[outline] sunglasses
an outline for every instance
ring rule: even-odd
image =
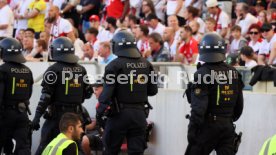
[[[253,31],[248,34],[254,35],[252,34],[256,35],[260,33],[259,32]]]

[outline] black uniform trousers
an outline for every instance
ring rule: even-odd
[[[185,155],[208,155],[214,150],[216,151],[217,155],[234,155],[234,146],[233,146],[235,134],[235,130],[232,122],[218,121],[206,121],[203,125],[198,134],[196,137],[196,141],[195,144],[189,144]]]
[[[104,155],[117,155],[120,151],[120,149],[124,139],[126,138],[127,142],[127,146],[128,152],[129,155],[142,155],[147,146],[145,137],[146,133],[146,119],[144,110],[140,109],[128,108],[124,108],[117,114],[107,119],[103,137],[104,149]]]
[[[20,112],[19,110],[11,108],[5,108],[3,112],[3,127],[0,132],[1,132],[1,135],[4,140],[4,150],[7,155],[12,154],[13,151],[13,155],[31,155],[31,142],[29,121],[28,117],[27,112]]]

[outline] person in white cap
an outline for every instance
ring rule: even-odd
[[[208,12],[210,13],[211,17],[215,19],[216,21],[215,31],[219,33],[223,38],[226,38],[229,30],[228,28],[231,22],[231,21],[228,15],[222,10],[218,7],[218,3],[217,0],[207,0],[206,3],[207,9],[208,7]]]

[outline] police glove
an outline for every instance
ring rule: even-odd
[[[35,116],[32,122],[32,129],[37,131],[38,129],[39,131],[40,125],[40,118],[36,117]]]
[[[199,132],[198,128],[197,128],[193,125],[189,124],[187,138],[188,138],[188,142],[191,144],[195,144],[196,142],[196,137]]]

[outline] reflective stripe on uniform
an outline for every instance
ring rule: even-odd
[[[267,139],[269,140],[266,140],[262,147],[261,152],[260,150],[259,155],[272,155],[276,154],[276,135],[272,136],[274,137]]]

